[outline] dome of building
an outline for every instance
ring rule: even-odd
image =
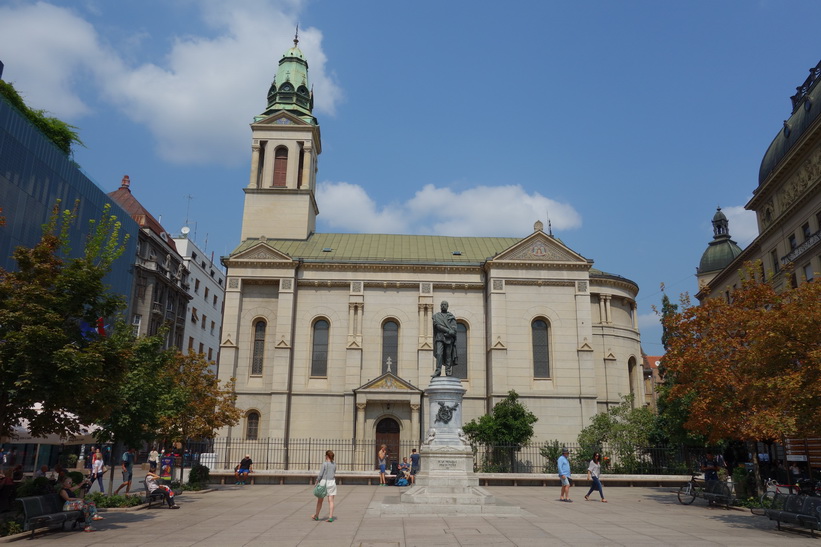
[[[721,270],[731,263],[743,251],[730,237],[728,226],[728,220],[718,207],[712,221],[714,232],[714,239],[709,243],[708,247],[703,254],[698,269],[699,274]]]
[[[759,172],[759,185],[763,184],[766,179],[776,168],[792,148],[802,137],[806,131],[815,121],[821,111],[821,86],[816,84],[821,80],[821,62],[816,67],[810,69],[810,75],[802,86],[798,86],[796,95],[792,96],[793,110],[789,119],[784,121],[783,127],[776,136],[763,157]]]

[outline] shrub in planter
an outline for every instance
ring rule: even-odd
[[[4,520],[0,525],[0,537],[18,534],[23,532],[23,527],[21,523],[16,520]]]
[[[130,496],[118,495],[106,496],[100,492],[94,492],[86,495],[85,499],[94,502],[98,508],[124,508],[136,506],[145,503],[141,496]]]
[[[210,470],[207,466],[199,464],[194,464],[191,468],[188,479],[188,484],[192,486],[204,486],[208,484],[210,477]]]
[[[66,459],[68,466],[72,468],[76,467],[79,458],[78,455],[74,454],[69,454],[66,458]]]
[[[48,479],[44,477],[39,477],[32,479],[28,479],[19,484],[16,490],[16,497],[18,498],[42,495],[56,492]]]

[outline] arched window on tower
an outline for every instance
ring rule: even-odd
[[[397,322],[390,320],[384,323],[382,329],[382,352],[381,369],[383,374],[388,371],[388,359],[390,359],[390,371],[394,374],[398,374],[398,354],[399,326]]]
[[[322,319],[315,321],[313,327],[311,373],[311,377],[327,377],[328,348],[329,344],[329,321]]]
[[[636,361],[635,357],[630,357],[628,361],[628,365],[629,385],[630,393],[634,398],[638,398],[639,394],[637,389],[636,366]],[[639,402],[643,403],[643,401],[634,401],[634,407],[635,403]]]
[[[266,328],[266,322],[260,319],[254,323],[254,334],[252,354],[251,376],[258,376],[262,375],[264,358],[264,351]]]
[[[274,172],[273,187],[286,187],[287,181],[286,177],[287,173],[288,153],[287,147],[282,146],[275,149],[274,168]]]
[[[468,328],[466,324],[461,322],[457,322],[456,346],[457,364],[453,369],[453,376],[462,379],[467,378],[468,368]]]
[[[259,430],[260,415],[257,411],[252,411],[247,414],[246,419],[246,436],[245,434],[247,440],[258,440]]]
[[[533,370],[534,378],[550,378],[549,357],[549,324],[543,319],[536,319],[531,323],[532,339],[533,361]]]

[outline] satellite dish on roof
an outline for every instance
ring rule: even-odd
[[[181,232],[185,237],[190,232],[190,228],[187,226],[185,226],[181,228]]]

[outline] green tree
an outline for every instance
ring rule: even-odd
[[[167,399],[163,396],[172,388],[170,376],[166,373],[173,362],[173,351],[164,349],[164,331],[156,335],[136,338],[125,323],[121,321],[114,330],[117,335],[117,349],[120,359],[127,364],[127,371],[116,384],[111,386],[112,398],[116,403],[111,406],[107,414],[96,422],[101,428],[96,437],[102,442],[120,442],[126,447],[136,447],[156,439],[160,424],[160,417],[167,409]]]
[[[43,229],[41,240],[32,248],[18,247],[13,254],[18,266],[16,271],[0,270],[0,438],[8,438],[15,427],[27,419],[30,432],[36,436],[54,433],[65,436],[78,433],[82,424],[90,423],[106,415],[114,402],[110,398],[109,383],[119,382],[126,370],[126,363],[121,360],[111,338],[97,335],[88,325],[96,325],[99,318],[112,316],[122,307],[122,298],[109,293],[102,280],[123,251],[125,238],[120,238],[120,224],[106,207],[99,222],[91,223],[90,235],[82,256],[66,259],[69,226],[76,220],[76,209],[59,211],[59,201]]]
[[[172,357],[171,365],[163,373],[169,377],[166,382],[170,386],[162,395],[163,409],[160,414],[160,436],[172,441],[185,441],[189,439],[200,439],[213,438],[219,428],[230,425],[237,425],[242,412],[235,406],[236,396],[234,389],[234,378],[222,384],[214,372],[210,370],[210,362],[206,360],[203,354],[190,352],[186,354],[176,352]]]
[[[522,404],[518,401],[519,395],[512,389],[505,399],[495,405],[490,414],[485,414],[477,420],[472,420],[463,426],[463,430],[472,443],[483,446],[488,452],[488,462],[486,466],[498,471],[507,472],[513,471],[516,467],[516,453],[529,442],[534,433],[533,424],[537,422],[538,418]]]

